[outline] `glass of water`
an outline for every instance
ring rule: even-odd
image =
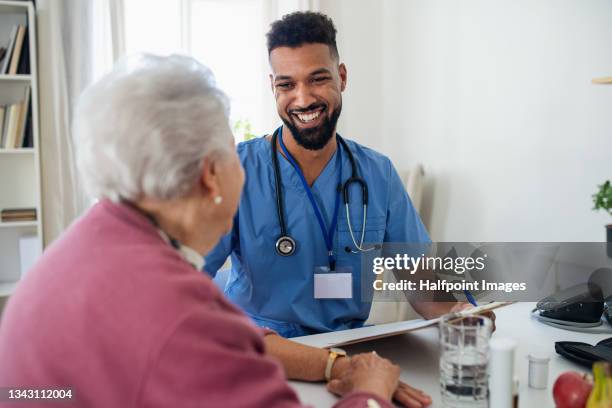
[[[489,353],[489,341],[492,331],[492,323],[490,319],[484,316],[476,315],[460,316],[456,314],[443,315],[439,325],[440,331],[440,377],[441,395],[444,407],[453,408],[488,408],[488,377],[487,368]]]

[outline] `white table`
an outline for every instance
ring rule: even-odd
[[[519,400],[519,407],[554,407],[552,396],[552,385],[559,374],[567,370],[586,371],[579,366],[557,355],[554,350],[554,341],[578,341],[594,344],[605,338],[612,337],[612,334],[588,334],[558,329],[540,323],[530,317],[530,312],[536,303],[518,303],[496,310],[496,331],[493,336],[514,338],[518,343],[515,365],[515,373],[520,379]],[[432,407],[440,407],[438,330],[435,326],[406,334],[344,347],[351,354],[374,351],[401,366],[401,380],[428,393],[433,399]],[[532,352],[545,353],[550,356],[548,387],[544,390],[537,390],[528,387],[528,366],[527,355]],[[292,381],[291,384],[299,395],[302,402],[317,407],[331,407],[337,399],[327,391],[322,383],[309,383]],[[316,344],[323,338],[329,338],[334,332],[293,339],[305,344]]]

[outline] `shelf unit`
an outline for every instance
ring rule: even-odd
[[[0,75],[0,105],[8,105],[22,101],[27,86],[32,90],[30,96],[32,112],[32,148],[6,149],[0,148],[0,209],[11,208],[35,208],[37,215],[36,221],[0,222],[0,305],[11,295],[25,271],[21,271],[20,241],[26,237],[35,237],[34,244],[30,246],[34,253],[41,253],[43,238],[39,128],[39,97],[38,93],[36,17],[34,5],[30,2],[0,0],[0,46],[6,47],[13,24],[26,24],[28,31],[28,48],[24,47],[22,52],[29,51],[30,66],[28,74]]]
[[[4,75],[0,75],[0,80],[5,81],[24,81],[26,82],[31,80],[31,75],[27,74],[28,75],[23,74],[13,75],[8,75],[2,74]]]
[[[0,149],[0,155],[17,154],[34,154],[36,149],[32,148],[20,148],[18,149]]]

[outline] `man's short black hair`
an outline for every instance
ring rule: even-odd
[[[291,13],[272,23],[270,30],[266,35],[267,39],[268,55],[276,48],[285,46],[295,48],[307,44],[318,43],[328,45],[331,53],[334,58],[338,59],[339,55],[336,43],[336,29],[331,19],[327,16],[321,13],[308,11]]]

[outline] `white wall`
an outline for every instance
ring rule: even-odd
[[[321,8],[335,20],[338,29],[341,58],[348,64],[349,84],[345,94],[341,133],[388,154],[400,169],[407,169],[417,162],[425,164],[427,176],[423,216],[434,241],[605,241],[604,224],[612,222],[608,214],[592,212],[591,193],[607,178],[612,178],[612,86],[591,85],[593,77],[612,75],[612,0],[321,0]]]

